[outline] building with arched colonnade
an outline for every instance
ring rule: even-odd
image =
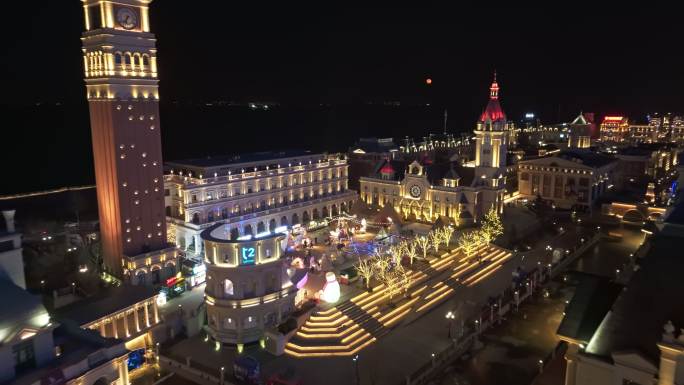
[[[306,226],[314,222],[349,211],[357,198],[356,192],[348,189],[348,165],[343,156],[319,154],[302,151],[270,152],[185,160],[166,163],[165,188],[166,215],[169,226],[169,240],[191,255],[202,255],[204,251],[200,235],[203,230],[221,222],[227,226],[230,239],[274,231],[277,227],[299,224]]]

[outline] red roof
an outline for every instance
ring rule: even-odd
[[[498,94],[499,88],[498,84],[496,80],[496,74],[495,72],[493,82],[490,88],[490,98],[485,110],[480,117],[480,121],[483,122],[489,120],[493,122],[506,119],[505,113],[503,111],[499,103],[498,98]]]
[[[390,174],[395,172],[393,168],[390,163],[386,163],[381,169],[380,171],[381,173]]]

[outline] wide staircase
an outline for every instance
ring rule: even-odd
[[[471,286],[498,270],[504,262],[510,258],[511,254],[508,250],[489,245],[481,247],[468,257],[458,250],[453,250],[440,258],[429,260],[417,260],[412,267],[411,285],[408,291],[402,295],[396,295],[391,301],[385,288],[381,285],[374,287],[372,291],[366,291],[330,309],[317,311],[313,313],[286,345],[285,352],[291,356],[302,357],[352,356],[386,334],[408,315],[416,315],[437,305],[452,295],[458,287]]]

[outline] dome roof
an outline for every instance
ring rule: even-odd
[[[501,121],[505,121],[506,119],[505,113],[503,111],[498,100],[498,95],[499,87],[496,78],[496,73],[495,71],[493,82],[490,87],[490,98],[486,107],[484,111],[481,115],[479,120],[482,122],[490,121],[492,122]]]
[[[381,168],[380,172],[384,174],[390,174],[395,172],[394,168],[393,168],[389,162],[388,162]]]

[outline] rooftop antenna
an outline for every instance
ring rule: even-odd
[[[447,110],[445,107],[444,113],[443,128],[443,132],[445,136],[447,133],[447,121],[448,113],[447,115]]]

